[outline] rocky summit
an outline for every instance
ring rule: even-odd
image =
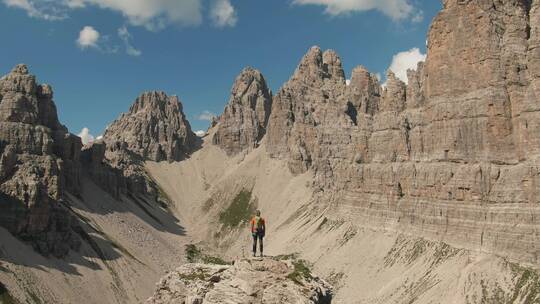
[[[168,96],[163,92],[144,92],[130,108],[129,111],[113,122],[107,129],[104,135],[104,140],[110,145],[125,145],[128,150],[144,159],[156,161],[178,161],[184,159],[193,149],[198,138],[192,131],[183,111],[182,105],[177,96]]]
[[[219,146],[226,151],[230,155],[238,153],[245,149],[251,149],[256,148],[263,137],[265,135],[272,102],[272,94],[267,85],[263,76],[259,71],[252,68],[245,68],[236,79],[233,86],[230,99],[222,114],[217,121],[217,129],[213,137],[213,143]]]
[[[281,261],[268,258],[262,259],[245,259],[237,261],[232,265],[192,264],[186,264],[171,272],[161,279],[153,296],[145,302],[149,304],[167,304],[171,303],[200,304],[217,304],[226,303],[249,304],[253,303],[270,304],[292,303],[303,304],[330,304],[332,299],[332,291],[328,283],[315,276],[299,261]]]

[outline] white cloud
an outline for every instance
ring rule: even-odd
[[[100,33],[97,31],[91,26],[86,26],[80,31],[79,36],[76,42],[79,47],[83,49],[90,47],[98,48],[98,42],[100,37]]]
[[[346,85],[349,86],[351,81],[350,79],[346,79]]]
[[[198,137],[204,137],[207,133],[207,132],[202,130],[198,130],[194,132]]]
[[[204,112],[200,114],[197,118],[198,120],[211,121],[217,116],[213,113],[208,111],[204,111]]]
[[[423,11],[419,11],[412,17],[411,21],[415,23],[418,23],[423,21],[424,19],[424,15]]]
[[[78,135],[81,139],[83,144],[85,145],[93,142],[95,138],[94,137],[91,133],[90,135],[90,131],[88,128],[84,127]]]
[[[30,17],[52,21],[64,19],[67,17],[64,10],[56,7],[56,5],[49,5],[51,1],[43,0],[2,0],[5,5],[12,8],[17,8],[26,11],[27,15]]]
[[[66,6],[73,9],[76,8],[84,8],[86,6],[84,2],[84,0],[64,0]]]
[[[411,2],[411,0],[294,0],[293,4],[302,5],[321,5],[326,7],[325,12],[334,16],[355,12],[360,12],[372,10],[378,10],[395,21],[399,21],[410,18],[414,21],[417,22],[423,14],[418,10],[414,6]]]
[[[127,18],[132,25],[143,26],[151,30],[157,30],[162,29],[168,25],[174,24],[183,25],[199,25],[202,21],[202,16],[201,12],[202,8],[201,0],[155,0],[151,1],[147,0],[84,0],[86,3],[96,5],[104,9],[108,9],[119,12]]]
[[[1,0],[5,5],[25,10],[30,17],[51,20],[65,19],[70,10],[93,6],[117,12],[123,15],[131,25],[139,26],[143,26],[150,30],[159,30],[164,28],[169,25],[179,25],[183,26],[198,25],[202,22],[202,0]]]
[[[133,47],[131,44],[132,37],[128,30],[126,26],[122,26],[122,27],[118,29],[118,35],[120,38],[124,43],[126,49],[126,53],[131,56],[139,56],[143,53],[141,51]]]
[[[229,0],[215,0],[211,9],[210,15],[212,19],[214,24],[219,27],[234,27],[236,24],[238,19],[235,9],[232,5]]]
[[[421,53],[420,48],[414,48],[407,51],[401,52],[393,56],[392,62],[389,68],[396,76],[396,77],[400,79],[406,83],[408,83],[407,70],[411,69],[416,70],[419,61],[425,61],[426,55]]]

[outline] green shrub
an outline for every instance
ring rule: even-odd
[[[220,222],[229,228],[235,228],[241,225],[241,224],[249,222],[250,218],[254,213],[256,208],[252,201],[252,191],[243,190],[237,194],[227,209],[220,213],[219,218]]]
[[[202,263],[206,264],[225,265],[229,265],[233,263],[228,262],[221,258],[205,254],[195,245],[193,244],[188,244],[185,249],[186,257],[189,263]]]
[[[206,281],[208,278],[209,276],[210,275],[201,269],[198,269],[198,270],[188,274],[181,274],[179,275],[180,279],[182,279],[186,281],[197,281],[195,280]]]
[[[289,254],[285,254],[274,256],[273,259],[278,261],[287,260],[293,260],[297,259],[298,255],[298,253],[293,253]]]
[[[202,254],[200,250],[194,245],[192,244],[188,244],[185,249],[186,259],[187,257],[188,262],[193,263],[197,262]]]
[[[297,284],[302,285],[304,285],[303,282],[306,279],[312,279],[312,275],[311,270],[305,260],[296,260],[292,262],[294,269],[287,277],[288,278]]]

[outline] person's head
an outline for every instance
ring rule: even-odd
[[[256,210],[256,216],[261,216],[261,214],[260,210]]]

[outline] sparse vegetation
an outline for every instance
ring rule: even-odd
[[[252,191],[242,190],[236,196],[232,201],[228,208],[221,213],[220,212],[219,218],[220,222],[226,227],[231,228],[235,228],[239,226],[244,223],[247,223],[255,211],[256,207],[252,202]]]
[[[181,273],[179,274],[180,278],[180,279],[188,281],[193,281],[197,280],[206,281],[210,275],[201,269],[197,269],[197,271],[191,273],[185,274]]]
[[[146,177],[151,181],[151,185],[157,192],[157,198],[156,200],[159,205],[164,209],[169,210],[170,206],[171,205],[173,201],[170,197],[163,189],[159,184],[152,176],[148,171],[145,172]]]
[[[334,288],[338,288],[341,286],[342,282],[345,277],[345,273],[341,272],[333,272],[328,276],[327,280]]]
[[[311,270],[306,261],[304,260],[296,260],[292,262],[294,269],[288,276],[287,274],[287,278],[300,285],[304,285],[303,281],[306,279],[312,279],[312,275]]]
[[[188,244],[185,249],[186,259],[187,257],[188,262],[193,263],[195,263],[198,259],[202,253],[201,252],[196,246],[192,244]]]
[[[210,209],[214,206],[215,202],[213,198],[209,198],[201,207],[202,211],[206,212],[210,211]]]
[[[511,263],[510,265],[517,278],[516,285],[514,289],[514,293],[510,303],[540,303],[540,274],[533,269],[525,267],[515,264]]]
[[[207,255],[203,255],[202,257],[202,261],[207,264],[225,265],[229,265],[233,263],[231,263],[226,261],[219,257]]]
[[[158,192],[157,202],[163,209],[168,210],[170,209],[170,206],[172,202],[171,198],[168,195],[156,182],[155,186]]]
[[[289,254],[285,254],[274,256],[273,259],[278,261],[287,260],[293,260],[297,259],[298,255],[298,253],[293,253]]]
[[[493,303],[514,303],[512,302],[508,302],[508,299],[506,298],[506,294],[502,288],[497,284],[495,282],[494,287],[491,288],[485,280],[481,280],[480,283],[481,288],[482,296],[480,303],[484,304]]]
[[[207,264],[224,265],[230,265],[231,263],[226,261],[220,257],[213,256],[205,254],[195,245],[194,244],[190,244],[186,246],[185,251],[188,262],[193,263],[198,263],[198,262]]]

